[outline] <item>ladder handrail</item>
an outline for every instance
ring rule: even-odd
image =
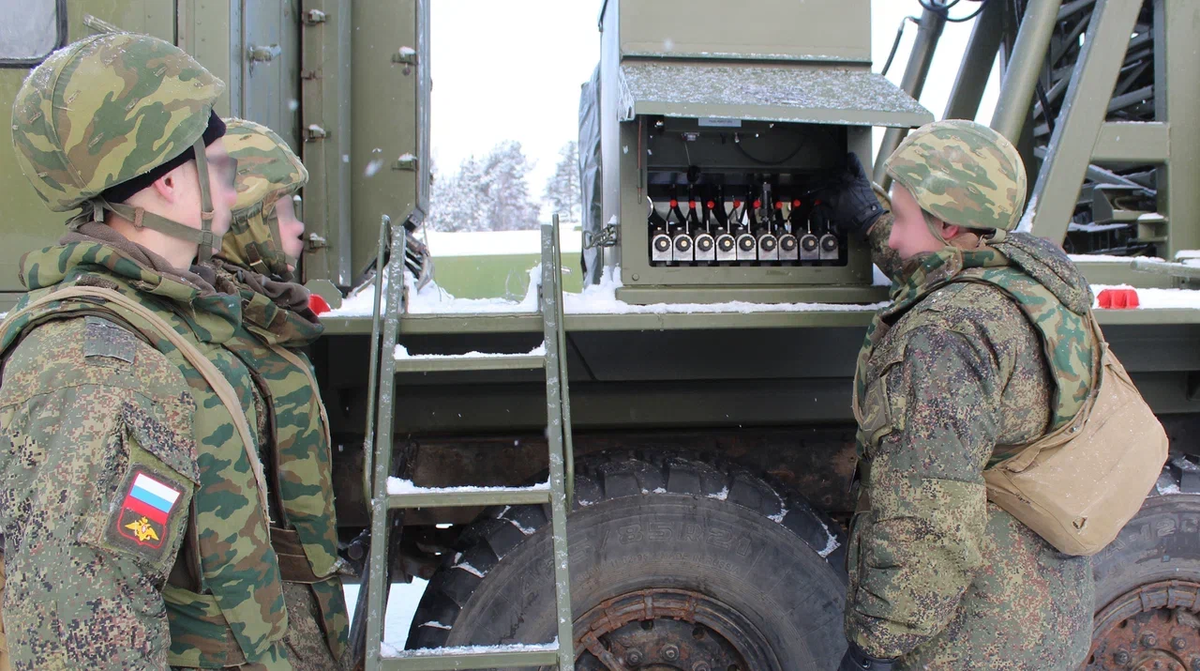
[[[387,351],[379,350],[379,388],[374,450],[377,457],[374,470],[374,485],[370,502],[372,512],[370,558],[368,582],[366,668],[376,670],[381,662],[386,602],[390,586],[387,582],[388,521],[392,512],[385,506],[388,478],[391,474],[393,434],[394,429],[395,359],[391,354],[398,337],[404,279],[404,264],[406,240],[402,224],[392,226],[392,240],[397,247],[388,262],[383,339]]]
[[[554,251],[553,255],[557,302],[556,316],[558,321],[557,338],[560,355],[559,375],[561,382],[565,472],[565,488],[568,511],[574,500],[574,466],[573,443],[568,368],[568,351],[566,343],[565,299],[563,295],[561,243],[559,214],[555,213],[552,218]]]
[[[364,453],[363,486],[365,500],[370,501],[372,497],[372,485],[373,447],[370,443],[374,434],[375,414],[379,391],[379,383],[378,368],[380,356],[380,342],[382,335],[380,331],[382,288],[382,282],[385,271],[385,248],[390,220],[389,215],[385,214],[381,217],[380,231],[375,269],[373,306],[368,388],[369,400],[367,406],[366,431],[364,435]]]
[[[542,271],[541,302],[547,362],[546,386],[547,392],[547,432],[549,452],[549,480],[552,492],[551,501],[551,522],[556,602],[556,612],[559,650],[558,657],[559,670],[565,671],[574,669],[573,615],[571,611],[570,586],[566,529],[566,513],[569,505],[565,492],[565,439],[563,407],[564,399],[564,363],[562,357],[562,311],[561,274],[557,261],[558,216],[554,215],[552,223],[542,225]]]

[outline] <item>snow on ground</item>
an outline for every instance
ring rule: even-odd
[[[427,239],[431,255],[435,258],[442,257],[512,255],[541,255],[541,229],[534,230],[457,232],[427,231]],[[582,237],[579,230],[562,226],[560,230],[560,245],[563,256],[580,253],[582,244]]]
[[[397,583],[391,586],[385,623],[384,642],[395,649],[403,649],[418,605],[428,582],[415,577],[410,584]],[[360,591],[360,585],[347,583],[343,586],[351,619],[353,617],[356,602]]]

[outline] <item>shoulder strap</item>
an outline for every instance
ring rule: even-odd
[[[226,408],[243,444],[257,483],[260,503],[265,519],[270,520],[265,474],[247,421],[236,391],[208,358],[164,320],[146,307],[116,291],[98,287],[77,285],[59,289],[31,303],[10,315],[5,321],[5,326],[15,323],[16,319],[47,304],[74,298],[99,299],[119,306],[131,312],[146,322],[155,336],[166,339],[181,352],[186,359],[201,375],[213,390]]]

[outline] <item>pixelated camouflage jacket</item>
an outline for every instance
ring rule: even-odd
[[[196,483],[185,518],[190,517],[190,528],[183,534],[198,565],[190,568],[204,588],[201,596],[177,588],[173,579],[161,588],[170,632],[169,664],[180,666],[218,667],[248,661],[268,664],[271,669],[290,669],[280,643],[287,626],[278,562],[270,543],[268,522],[260,504],[258,485],[247,453],[226,410],[204,378],[167,340],[149,342],[179,369],[194,405],[193,427]],[[200,292],[197,288],[147,269],[111,246],[87,241],[59,245],[28,254],[22,263],[22,279],[30,291],[17,307],[70,284],[91,284],[115,290],[148,307],[196,345],[234,387],[252,427],[255,423],[253,382],[244,365],[222,345],[232,337],[241,319],[239,300],[235,297]],[[105,313],[110,324],[139,325],[139,318],[111,304],[100,306],[76,300],[60,309]],[[225,632],[226,644],[220,652],[203,652],[194,642],[205,642],[216,631]],[[59,393],[60,384],[46,383],[47,389]],[[49,326],[32,329],[34,334]]]
[[[853,524],[848,552],[850,579],[846,617],[847,637],[875,656],[900,659],[899,668],[1067,669],[1081,661],[1089,646],[1093,586],[1088,558],[1065,556],[1000,509],[987,503],[982,471],[1009,446],[1024,445],[1074,413],[1089,392],[1094,347],[1086,316],[1091,304],[1090,288],[1064,254],[1049,243],[1026,234],[1010,233],[1005,241],[967,252],[950,248],[921,258],[893,287],[893,303],[875,316],[860,354],[854,389],[865,494]]]
[[[279,512],[271,531],[274,537],[284,536],[280,531],[293,530],[303,550],[299,557],[288,553],[289,548],[276,544],[281,563],[302,560],[313,575],[305,580],[312,587],[330,651],[335,659],[340,658],[348,640],[349,621],[339,570],[342,564],[337,554],[338,539],[332,479],[332,456],[328,420],[308,358],[299,348],[312,343],[325,330],[303,300],[301,310],[287,304],[287,296],[306,296],[308,292],[298,285],[274,281],[216,257],[218,289],[241,297],[243,324],[226,345],[250,369],[257,382],[266,408],[265,421],[260,421],[263,444],[270,448],[269,468],[273,471],[273,503]],[[285,294],[273,300],[254,286]],[[284,581],[290,579],[285,566]]]

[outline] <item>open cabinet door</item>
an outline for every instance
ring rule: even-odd
[[[397,0],[390,2],[350,2],[346,0],[305,0],[302,5],[301,122],[303,159],[310,172],[310,182],[305,191],[305,220],[311,235],[306,257],[306,279],[328,279],[343,288],[354,286],[376,257],[380,216],[387,214],[394,221],[422,221],[428,208],[429,178],[429,0]]]

